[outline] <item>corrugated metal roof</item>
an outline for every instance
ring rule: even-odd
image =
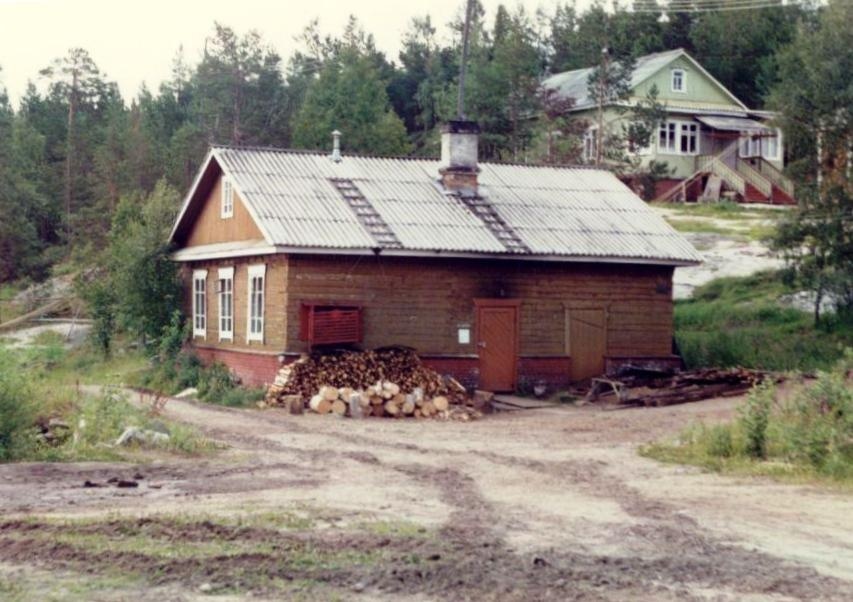
[[[734,117],[704,116],[697,116],[697,120],[715,129],[729,131],[750,131],[762,133],[769,133],[774,131],[761,123],[751,119]]]
[[[677,111],[688,110],[726,114],[733,113],[745,113],[748,109],[743,103],[709,73],[692,57],[682,48],[637,57],[631,76],[630,86],[632,90],[677,58],[683,57],[715,84],[731,99],[732,105],[673,99],[669,99],[664,103],[667,109]],[[575,99],[574,110],[586,109],[596,105],[589,93],[589,78],[595,68],[586,68],[559,73],[545,79],[542,83],[543,88],[556,91],[560,97],[566,99],[571,98]],[[633,98],[617,104],[624,105],[632,105],[642,99]]]
[[[402,244],[402,252],[466,253],[517,256],[522,252],[508,249],[484,221],[472,212],[459,197],[444,192],[439,183],[438,160],[406,158],[376,158],[345,155],[339,163],[320,153],[268,149],[215,147],[211,156],[234,181],[235,187],[269,243],[280,247],[355,250],[373,249],[380,246],[358,219],[331,179],[349,178]],[[610,172],[596,169],[482,163],[478,191],[527,247],[533,256],[681,263],[698,262],[700,257],[690,244]]]
[[[556,90],[564,98],[575,98],[575,108],[583,108],[594,105],[594,101],[589,94],[588,79],[595,69],[591,67],[559,73],[545,79],[542,84],[544,88]],[[681,49],[672,50],[643,56],[637,58],[635,68],[632,73],[630,87],[633,88],[655,73],[676,58],[685,52]]]

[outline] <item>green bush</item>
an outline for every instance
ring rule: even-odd
[[[816,381],[805,381],[783,404],[775,401],[775,387],[769,383],[755,388],[739,411],[737,421],[708,428],[700,424],[684,430],[677,441],[655,443],[642,449],[641,453],[661,460],[694,464],[716,470],[732,470],[775,475],[818,475],[837,480],[853,480],[853,389],[850,385],[853,371],[853,351],[848,350],[832,370],[818,373]]]
[[[835,369],[829,372],[819,372],[817,381],[783,407],[783,420],[790,426],[785,430],[787,451],[796,461],[807,462],[820,472],[847,474],[853,473],[853,389],[850,385],[848,374],[853,368],[853,352],[849,351]]]
[[[197,387],[199,398],[206,401],[217,399],[235,388],[236,384],[232,375],[228,368],[223,364],[216,362],[205,368],[200,374]]]
[[[28,436],[34,425],[36,414],[31,391],[22,378],[15,372],[8,368],[8,364],[0,367],[0,461],[5,461],[17,459],[24,456],[28,442]],[[0,362],[4,361],[4,357],[0,357]]]
[[[739,424],[744,433],[745,441],[745,453],[749,456],[754,458],[763,459],[767,457],[767,432],[775,390],[772,384],[766,383],[758,386],[751,392],[746,402],[739,410]]]

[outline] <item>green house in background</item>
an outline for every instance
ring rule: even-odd
[[[774,113],[750,109],[711,75],[682,48],[639,57],[631,75],[629,98],[618,103],[623,107],[631,107],[644,100],[653,86],[657,86],[659,102],[665,107],[666,117],[648,148],[636,152],[644,165],[653,160],[666,163],[673,172],[671,177],[657,183],[655,196],[656,200],[675,200],[692,201],[730,196],[740,201],[785,204],[794,204],[792,183],[783,175],[784,151],[781,131],[772,125]],[[584,135],[583,159],[591,163],[596,156],[597,130],[597,106],[587,90],[593,67],[556,74],[544,80],[543,87],[550,90],[561,100],[575,100],[570,112],[588,120],[591,125]],[[604,128],[619,132],[627,116],[611,105],[604,110]]]

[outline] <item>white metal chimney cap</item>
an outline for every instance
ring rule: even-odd
[[[330,157],[334,162],[341,162],[342,158],[340,147],[340,139],[342,134],[339,130],[335,129],[332,133],[333,141],[333,148]]]

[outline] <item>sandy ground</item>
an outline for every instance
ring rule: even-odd
[[[278,410],[231,410],[171,399],[166,406],[166,416],[194,425],[230,447],[216,456],[193,460],[162,460],[147,464],[17,464],[0,466],[0,513],[5,520],[38,516],[153,516],[178,513],[233,514],[311,508],[342,517],[371,517],[411,521],[442,533],[440,553],[455,558],[430,575],[387,573],[359,578],[357,598],[431,600],[691,600],[853,600],[853,500],[841,493],[759,479],[725,477],[686,467],[663,465],[636,455],[636,446],[675,433],[694,420],[712,422],[730,417],[737,400],[723,399],[666,408],[607,411],[597,407],[559,407],[497,414],[473,423],[368,419],[361,421],[312,415],[290,416]],[[139,489],[82,488],[84,480],[104,481],[111,476],[127,477],[144,474]],[[0,547],[0,560],[8,568],[35,551]],[[335,584],[347,589],[352,584],[343,577]]]
[[[0,338],[5,339],[4,346],[11,348],[21,348],[35,345],[35,339],[41,334],[47,332],[53,332],[63,337],[63,344],[67,347],[76,347],[82,345],[86,340],[91,330],[91,323],[69,320],[57,320],[49,322],[40,323],[0,334]]]
[[[656,211],[669,221],[675,223],[679,221],[699,222],[730,233],[726,234],[711,232],[682,232],[682,234],[702,255],[703,263],[697,266],[684,267],[678,268],[675,272],[673,283],[673,293],[675,299],[685,299],[691,297],[695,288],[719,277],[744,277],[760,271],[781,269],[784,265],[784,261],[773,253],[766,243],[750,239],[746,235],[750,228],[772,226],[776,221],[767,218],[766,210],[774,209],[781,213],[790,209],[784,206],[755,206],[766,213],[755,213],[745,212],[737,215],[737,219],[725,219],[691,214],[661,207],[654,207]],[[744,205],[747,209],[753,205]]]

